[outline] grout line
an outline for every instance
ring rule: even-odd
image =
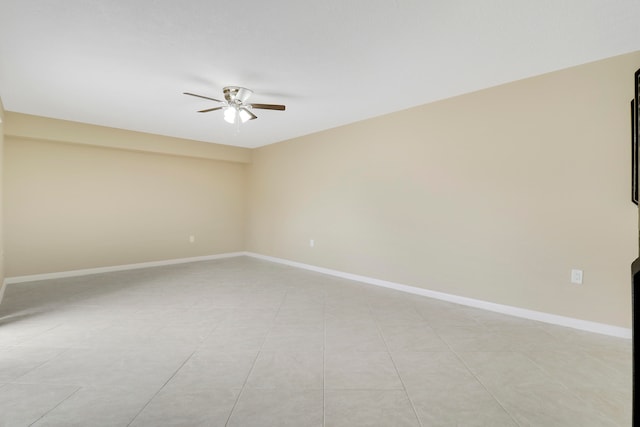
[[[470,368],[464,360],[454,348],[438,333],[436,329],[433,329],[435,334],[445,343],[450,350],[456,357],[464,366],[469,373],[487,392],[505,412],[513,421],[516,425],[521,426],[521,425],[510,411],[509,412],[502,403],[488,388],[478,377]],[[481,326],[487,329],[482,324]],[[508,352],[513,352],[511,351],[505,351]]]
[[[236,399],[226,420],[224,425],[227,426],[236,408],[239,401],[243,394],[243,392],[250,376],[254,369],[258,358],[260,354],[260,349],[256,354],[251,367],[239,391]],[[266,335],[265,338],[266,341]],[[263,343],[264,345],[264,340]]]
[[[580,401],[581,401],[587,406],[593,406],[592,404],[584,399],[578,394],[570,387],[562,381],[554,378],[557,382],[561,385],[569,392]],[[522,355],[530,361],[536,366],[552,378],[555,376],[549,371],[530,357],[526,352],[521,352]],[[615,424],[615,420],[614,420],[608,415],[596,407],[596,411],[605,418],[610,420],[611,422]],[[593,358],[587,351],[581,350],[581,351],[585,356]],[[601,364],[599,360],[595,360],[600,364]]]
[[[59,353],[49,359],[42,362],[18,376],[6,383],[19,384],[27,384],[23,382],[19,382],[20,378],[22,378],[37,369],[47,364],[53,360],[56,359],[69,352],[74,348],[72,347],[68,347],[62,349]],[[28,347],[23,347],[19,345],[15,345],[12,347],[25,348],[30,348]],[[33,347],[36,349],[39,347]]]
[[[32,340],[37,338],[58,328],[62,326],[65,323],[60,323],[45,330],[36,333],[25,338],[21,338],[12,345],[14,346],[22,346]]]
[[[418,423],[421,427],[423,426],[422,421],[418,415],[414,403],[400,374],[395,361],[392,354],[378,320],[374,313],[370,302],[366,302],[370,313],[373,319],[379,334],[383,341],[390,359],[392,362],[395,371],[403,387],[405,393]]]
[[[276,320],[281,310],[285,300],[288,293],[288,289],[280,303],[277,310],[272,323],[269,329],[265,335],[259,348],[257,352],[251,367],[241,387],[237,397],[224,425],[227,426],[242,396],[249,379],[255,368],[256,363],[261,353],[265,343],[271,331],[272,331],[276,324],[275,320]]]
[[[220,323],[218,323],[212,327],[207,336],[200,341],[193,352],[182,363],[169,378],[153,395],[144,405],[138,412],[131,420],[126,426],[129,427],[151,402],[162,390],[178,373],[182,369],[198,350],[200,350],[204,341],[217,329]]]
[[[78,386],[78,388],[61,401],[56,405],[47,411],[40,417],[33,422],[33,423],[29,424],[29,426],[32,426],[42,419],[47,415],[57,408],[70,398],[77,393],[83,388],[82,386]]]
[[[211,328],[206,335],[206,336],[202,338],[196,347],[195,352],[199,351],[203,349],[203,345],[206,340],[210,338],[219,327],[220,325],[223,321],[218,321],[215,325],[211,327]]]
[[[173,373],[162,385],[147,402],[136,414],[126,426],[129,427],[135,420],[144,410],[158,395],[162,390],[175,376],[193,356],[197,352],[194,350]]]

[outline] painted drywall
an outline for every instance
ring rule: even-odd
[[[3,226],[3,216],[2,218],[3,210],[3,169],[4,137],[4,129],[5,113],[2,101],[0,97],[0,304],[2,301],[5,289],[5,285],[4,280],[5,276],[4,271],[4,249]]]
[[[8,277],[209,255],[243,250],[245,219],[245,163],[117,149],[87,144],[71,143],[7,135],[5,139],[4,177],[6,272]],[[14,115],[8,114],[6,125],[10,129]],[[124,138],[129,134],[123,131],[115,135]],[[78,135],[72,128],[69,135]]]
[[[28,138],[72,143],[157,153],[245,163],[250,163],[251,153],[250,149],[150,134],[88,124],[11,112],[7,112],[7,116],[5,134]]]
[[[247,251],[481,300],[624,327],[631,326],[629,267],[636,254],[637,211],[630,200],[630,135],[629,102],[633,96],[633,73],[640,65],[640,53],[633,53],[493,88],[256,149],[249,175]],[[570,269],[584,270],[584,284],[570,284]]]

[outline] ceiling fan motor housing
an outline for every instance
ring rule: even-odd
[[[223,91],[226,101],[231,104],[243,105],[251,95],[253,92],[246,88],[234,86],[223,87]]]

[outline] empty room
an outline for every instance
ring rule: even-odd
[[[0,0],[0,426],[630,426],[633,422],[633,309],[631,264],[639,255],[637,162],[640,50],[638,1],[520,1],[370,0],[309,2]]]

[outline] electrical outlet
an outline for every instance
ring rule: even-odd
[[[189,237],[189,241],[190,243],[194,243],[195,241],[195,237],[194,235],[190,235]]]
[[[583,270],[573,269],[571,271],[571,283],[576,284],[582,284],[583,282]]]
[[[313,248],[315,246],[315,242],[312,238],[309,242],[309,246]]]

